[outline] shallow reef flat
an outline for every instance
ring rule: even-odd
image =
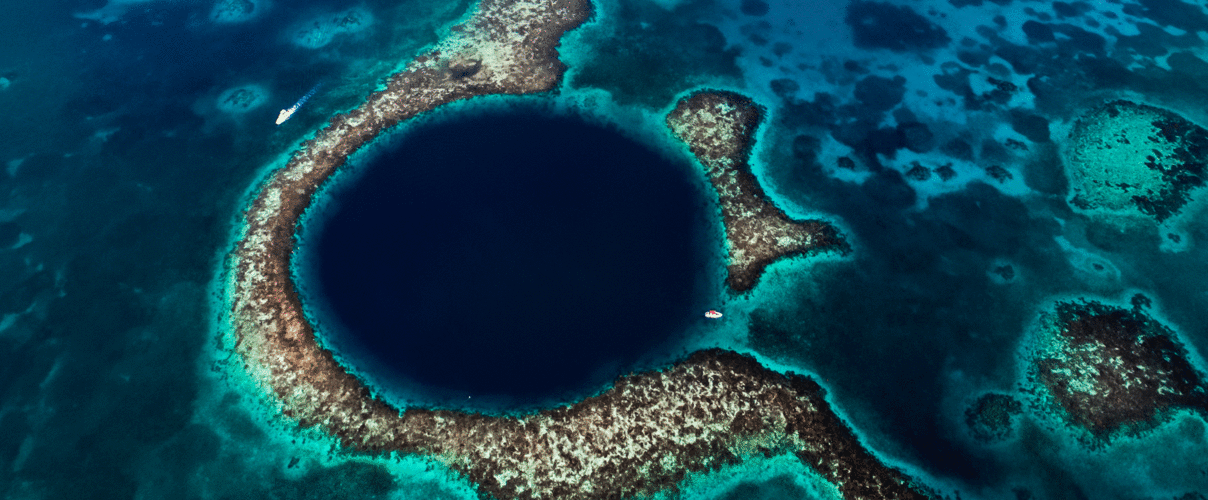
[[[1118,99],[1103,105],[1079,118],[1070,134],[1071,149],[1069,155],[1071,179],[1076,183],[1071,203],[1078,208],[1149,216],[1159,222],[1178,214],[1191,198],[1191,193],[1204,184],[1208,131],[1168,110]]]

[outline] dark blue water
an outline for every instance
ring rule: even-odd
[[[700,244],[706,240],[705,202],[686,165],[672,163],[614,131],[567,117],[551,117],[527,111],[504,115],[476,116],[427,126],[410,133],[387,152],[370,161],[352,187],[332,190],[338,205],[323,224],[310,258],[317,259],[319,295],[346,330],[344,339],[396,375],[434,390],[510,396],[522,401],[606,383],[650,350],[668,342],[704,310],[694,298],[708,269]]]

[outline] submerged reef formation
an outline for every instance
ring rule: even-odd
[[[351,154],[389,127],[440,105],[478,95],[530,93],[553,90],[564,72],[555,49],[562,34],[586,20],[591,8],[584,0],[482,1],[475,13],[447,40],[391,78],[385,89],[370,95],[362,105],[336,117],[263,182],[242,217],[243,227],[227,264],[226,291],[229,307],[224,341],[254,385],[267,394],[277,410],[303,427],[334,437],[347,452],[375,455],[416,454],[447,465],[472,481],[485,498],[618,498],[673,489],[691,472],[711,470],[753,455],[793,454],[809,470],[833,484],[847,498],[924,498],[931,495],[902,472],[887,466],[866,449],[827,404],[824,389],[807,377],[770,371],[751,358],[724,350],[699,351],[671,368],[622,377],[607,391],[572,405],[520,416],[494,416],[450,410],[394,407],[377,397],[320,345],[304,311],[290,271],[297,224],[319,188]],[[750,140],[747,132],[727,150],[719,141],[710,152],[716,160],[743,159]],[[735,191],[727,195],[744,200],[759,198],[760,191]],[[744,210],[757,210],[761,205],[739,205]],[[744,120],[748,132],[756,121]]]
[[[307,22],[297,28],[292,37],[293,42],[297,45],[305,48],[314,49],[325,47],[336,39],[340,35],[360,33],[373,24],[373,16],[369,11],[362,8],[356,7],[332,14],[323,15]]]
[[[1004,440],[1010,437],[1013,431],[1013,419],[1022,413],[1023,407],[1021,402],[1010,396],[1003,394],[989,393],[981,396],[965,411],[965,421],[973,438],[982,443],[990,443]]]
[[[244,22],[252,19],[258,15],[261,9],[257,1],[249,0],[219,0],[214,5],[211,12],[211,19],[216,22],[221,23],[233,23]]]
[[[1028,375],[1044,409],[1053,411],[1071,426],[1088,432],[1093,442],[1104,443],[1121,434],[1137,434],[1155,427],[1178,410],[1192,410],[1208,417],[1208,394],[1203,375],[1191,365],[1186,348],[1175,339],[1174,332],[1141,311],[1149,301],[1140,294],[1134,298],[1131,310],[1093,302],[1059,302],[1052,313],[1045,315]]]
[[[1205,164],[1208,159],[1208,131],[1167,110],[1123,100],[1118,100],[1103,105],[1079,119],[1071,131],[1068,161],[1074,196],[1070,203],[1084,209],[1136,212],[1152,217],[1159,222],[1177,214],[1189,200],[1191,191],[1203,185],[1205,180]]]
[[[234,114],[242,114],[262,106],[267,100],[268,96],[268,92],[263,86],[255,84],[250,84],[234,87],[223,91],[216,99],[216,107],[223,112]]]
[[[781,258],[816,251],[834,250],[846,251],[848,247],[835,228],[824,221],[791,219],[768,199],[748,163],[755,132],[763,118],[764,110],[750,99],[737,93],[720,91],[699,91],[681,99],[666,118],[667,125],[677,137],[684,141],[705,169],[710,182],[718,194],[726,235],[728,258],[726,284],[735,292],[744,292],[753,288],[766,266]]]
[[[923,51],[940,48],[948,45],[951,40],[946,31],[933,23],[908,6],[896,6],[888,2],[855,1],[848,4],[844,21],[852,30],[855,46],[867,49],[886,49],[897,52]]]

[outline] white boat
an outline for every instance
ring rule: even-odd
[[[276,121],[276,125],[279,125],[283,123],[291,117],[293,113],[297,110],[297,105],[288,109],[283,109],[280,111]]]
[[[722,313],[716,310],[710,310],[704,313],[706,318],[713,319],[717,319],[722,317],[723,315]]]

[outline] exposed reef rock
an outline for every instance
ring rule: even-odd
[[[748,357],[722,350],[700,351],[668,369],[623,377],[604,393],[569,406],[518,417],[497,417],[456,411],[393,407],[371,395],[369,388],[343,368],[319,343],[305,316],[289,269],[297,223],[320,185],[354,152],[387,128],[437,106],[476,95],[539,92],[553,89],[563,74],[555,49],[561,34],[586,20],[590,7],[581,0],[506,2],[485,0],[471,18],[434,51],[419,58],[356,109],[336,117],[264,181],[243,216],[242,232],[227,264],[226,292],[230,307],[224,341],[251,378],[294,422],[336,438],[347,452],[380,455],[397,453],[427,456],[465,475],[485,498],[618,498],[676,488],[689,472],[710,470],[755,454],[794,454],[806,467],[837,486],[846,498],[922,498],[928,495],[905,474],[882,463],[866,449],[828,406],[823,389],[809,378],[770,371]],[[744,159],[749,133],[725,157]],[[726,199],[757,200],[759,192],[736,190]],[[739,204],[745,211],[765,206]]]
[[[1089,433],[1093,442],[1105,443],[1120,433],[1134,434],[1153,428],[1178,409],[1195,410],[1208,417],[1208,395],[1203,377],[1188,360],[1186,348],[1175,339],[1171,330],[1144,314],[1141,309],[1149,300],[1138,294],[1132,309],[1123,309],[1095,302],[1058,302],[1055,312],[1045,315],[1028,379],[1036,384],[1043,409],[1055,412],[1070,425]]]
[[[1208,131],[1167,110],[1121,100],[1102,105],[1079,119],[1070,134],[1069,171],[1074,194],[1071,203],[1081,208],[1146,214],[1160,222],[1178,213],[1189,200],[1191,191],[1204,184],[1208,159]]]
[[[676,136],[685,142],[704,168],[719,197],[729,256],[726,284],[735,292],[746,292],[754,286],[767,265],[780,258],[826,250],[847,251],[848,247],[835,228],[826,222],[814,220],[793,220],[768,200],[759,182],[751,171],[748,161],[756,130],[764,116],[764,110],[748,98],[737,93],[718,91],[700,91],[681,99],[665,120]]]

